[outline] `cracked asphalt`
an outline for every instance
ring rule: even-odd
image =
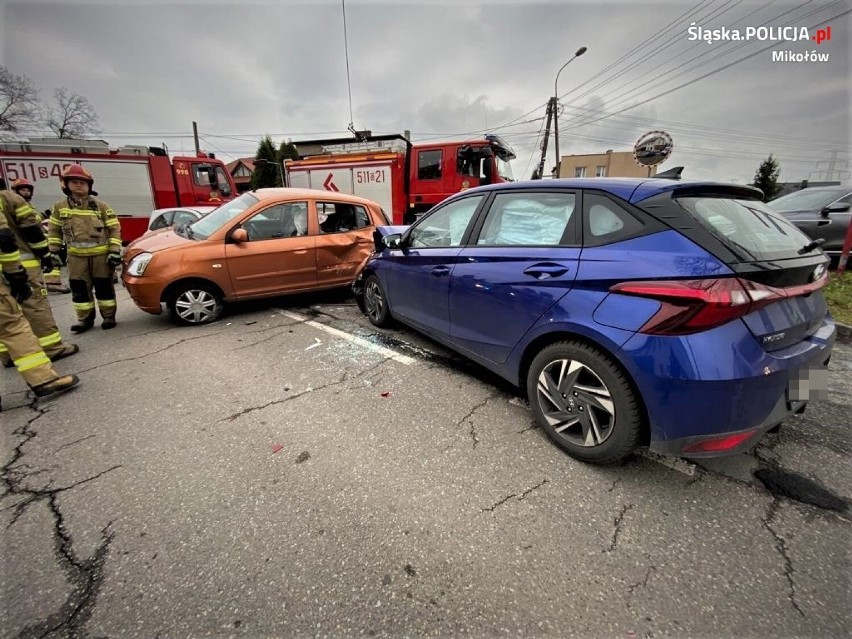
[[[411,331],[373,329],[345,294],[329,293],[243,306],[209,327],[179,328],[135,309],[124,290],[119,291],[119,327],[76,337],[82,351],[57,367],[81,375],[81,387],[59,398],[35,403],[14,371],[0,371],[2,402],[0,632],[2,637],[544,636],[613,637],[836,637],[852,635],[850,551],[852,347],[839,344],[831,361],[829,397],[788,422],[748,454],[698,464],[641,454],[616,467],[595,467],[572,460],[549,443],[512,387]],[[63,333],[73,321],[69,296],[50,296]]]

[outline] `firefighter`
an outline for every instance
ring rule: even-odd
[[[0,216],[0,270],[3,274],[0,278],[0,342],[9,352],[16,368],[37,397],[45,397],[59,393],[74,387],[79,383],[79,379],[73,375],[61,376],[56,373],[49,358],[42,348],[20,309],[19,304],[25,302],[32,294],[27,273],[21,263],[21,255],[16,239],[16,235],[6,222],[5,216]],[[7,194],[14,196],[9,191],[0,191],[0,195],[6,204]]]
[[[21,310],[37,338],[42,349],[53,362],[76,353],[80,350],[75,344],[64,344],[47,299],[47,291],[44,285],[42,273],[43,268],[52,267],[52,260],[38,214],[25,200],[9,191],[0,191],[0,206],[5,224],[14,237],[19,248],[21,262],[27,274],[30,287],[34,293],[27,300],[20,303]],[[6,368],[14,365],[6,347],[0,345],[0,360]]]
[[[61,257],[57,256],[51,255],[51,260],[49,264],[45,263],[43,277],[45,286],[49,292],[53,292],[65,294],[70,293],[70,289],[62,283],[60,270],[62,263]],[[30,204],[34,193],[34,186],[28,179],[22,178],[12,182],[11,189],[14,191]],[[43,219],[41,215],[37,213],[40,224]]]
[[[66,197],[53,205],[48,228],[48,240],[51,253],[58,253],[64,240],[67,247],[69,284],[78,322],[70,327],[73,333],[82,333],[94,327],[96,312],[96,302],[102,318],[101,328],[106,330],[116,327],[116,298],[113,278],[115,269],[120,265],[122,244],[120,226],[117,216],[110,206],[92,195],[93,177],[81,164],[71,164],[60,175],[62,190]]]

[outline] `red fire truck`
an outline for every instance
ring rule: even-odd
[[[116,212],[121,224],[123,241],[127,243],[146,233],[150,214],[155,209],[176,206],[194,206],[208,203],[213,185],[217,187],[222,200],[230,199],[236,191],[232,177],[221,161],[202,153],[194,157],[169,157],[166,148],[141,146],[125,146],[112,150],[107,142],[100,140],[46,138],[12,142],[0,142],[0,175],[9,185],[18,178],[26,178],[36,185],[32,204],[42,213],[62,197],[59,176],[66,166],[75,162],[84,166],[94,175],[94,188]]]
[[[394,224],[410,224],[422,213],[449,196],[465,189],[486,184],[513,180],[509,161],[516,157],[512,149],[498,136],[492,135],[465,141],[412,144],[402,135],[370,136],[359,142],[349,138],[293,142],[299,154],[299,159],[284,161],[287,186],[338,191],[364,197],[378,202],[391,217]]]

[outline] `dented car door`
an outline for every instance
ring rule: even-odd
[[[353,280],[360,266],[373,250],[373,233],[375,226],[374,217],[379,214],[365,206],[346,202],[336,202],[330,199],[315,201],[315,209],[317,234],[316,241],[317,276],[318,286],[346,285]]]

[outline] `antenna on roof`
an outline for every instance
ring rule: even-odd
[[[675,167],[664,172],[658,173],[653,176],[655,178],[679,180],[681,179],[681,175],[685,167],[681,166],[679,167]]]

